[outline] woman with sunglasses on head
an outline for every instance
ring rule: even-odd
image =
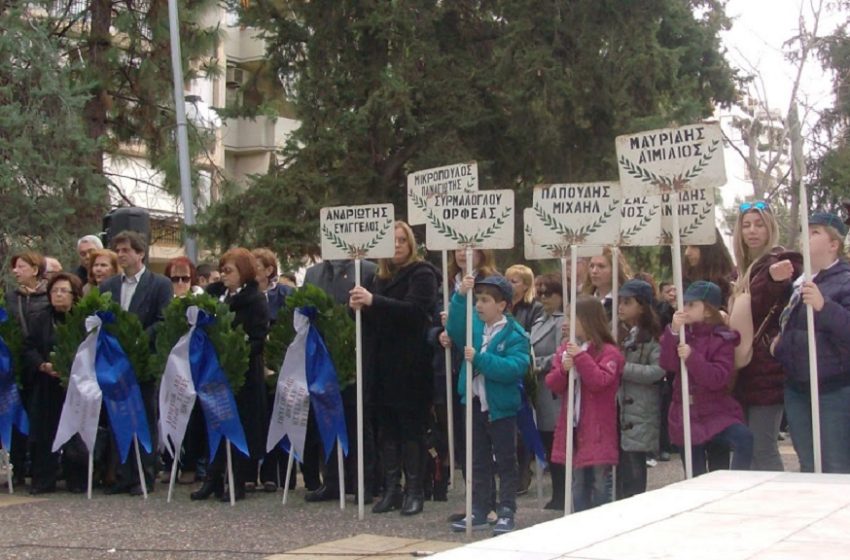
[[[733,292],[733,301],[730,305],[730,327],[742,333],[742,342],[736,353],[737,378],[734,384],[734,394],[744,408],[745,420],[754,437],[752,468],[756,470],[782,471],[783,466],[777,443],[782,416],[785,373],[782,366],[770,353],[769,341],[779,333],[779,318],[791,295],[793,279],[802,272],[802,256],[798,253],[785,251],[779,244],[779,230],[777,221],[766,201],[741,203],[733,235],[733,246],[738,268],[739,279]]]

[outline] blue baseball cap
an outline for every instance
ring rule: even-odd
[[[683,296],[683,300],[685,303],[693,301],[701,301],[708,303],[716,308],[722,307],[722,297],[720,288],[712,282],[700,280],[692,283],[688,286]]]
[[[513,289],[509,281],[504,276],[496,274],[475,280],[475,286],[484,285],[488,285],[496,287],[504,297],[504,300],[510,304],[513,298]]]
[[[647,281],[636,279],[626,281],[619,290],[617,294],[621,297],[632,297],[646,304],[652,304],[654,299],[653,288]]]
[[[819,212],[813,214],[809,219],[809,225],[820,225],[833,227],[843,237],[847,235],[848,228],[844,221],[839,217],[836,214],[824,212]]]

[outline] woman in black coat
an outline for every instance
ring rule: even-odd
[[[236,403],[251,457],[246,457],[237,451],[232,453],[234,476],[234,491],[236,499],[244,498],[246,481],[255,482],[257,478],[257,461],[264,455],[266,439],[266,411],[267,403],[264,377],[265,371],[263,356],[264,345],[269,329],[269,314],[265,295],[260,292],[256,279],[256,264],[254,256],[245,248],[235,248],[228,251],[221,257],[219,265],[221,276],[220,286],[212,285],[207,289],[210,294],[219,295],[235,314],[233,327],[242,326],[250,347],[249,364],[244,385],[235,396]],[[192,500],[204,500],[214,493],[224,501],[229,501],[229,497],[224,494],[224,478],[226,474],[226,452],[224,445],[220,445],[215,458],[209,468],[203,486],[191,495]]]
[[[371,286],[351,289],[350,306],[363,312],[364,375],[366,379],[364,391],[374,412],[381,446],[385,480],[383,497],[373,507],[374,514],[401,508],[402,516],[422,512],[424,502],[423,481],[425,461],[424,437],[432,401],[433,373],[431,365],[432,353],[426,337],[437,301],[438,271],[418,256],[413,232],[405,222],[397,221],[395,225],[395,253],[393,258],[380,260],[378,272]],[[401,479],[402,466],[405,474],[405,490],[402,504]]]
[[[32,480],[30,493],[35,495],[56,491],[56,480],[59,463],[59,453],[53,453],[52,448],[60,418],[65,396],[65,392],[60,383],[59,374],[51,363],[50,356],[56,345],[55,326],[65,321],[66,314],[82,295],[82,286],[78,276],[60,271],[48,282],[49,307],[33,316],[24,346],[24,362],[32,381],[32,392],[30,400],[30,432],[29,436]],[[65,456],[63,460],[67,490],[74,492],[82,492],[85,484],[85,466],[72,464]]]

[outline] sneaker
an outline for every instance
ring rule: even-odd
[[[656,467],[658,463],[656,459],[652,458],[650,458],[646,460],[646,466],[650,468]]]
[[[490,526],[487,520],[486,516],[474,513],[473,511],[472,518],[472,530],[474,531],[488,529]],[[466,517],[452,523],[451,528],[453,532],[462,532],[466,531]]]
[[[659,460],[663,462],[667,462],[671,460],[671,455],[670,453],[666,451],[662,451],[659,455]]]
[[[501,515],[499,516],[495,525],[493,528],[493,536],[497,536],[503,534],[511,532],[515,529],[515,523],[512,512],[510,516],[506,515]]]

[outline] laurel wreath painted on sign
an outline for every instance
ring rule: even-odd
[[[193,305],[215,318],[213,322],[203,327],[209,336],[217,355],[218,360],[233,393],[237,394],[245,382],[245,375],[249,365],[249,348],[244,331],[241,326],[234,328],[232,325],[235,315],[226,304],[207,294],[197,294],[173,299],[163,312],[164,321],[158,326],[155,345],[156,349],[150,364],[152,375],[158,378],[162,376],[170,353],[181,337],[189,331],[190,327],[186,314],[187,309]]]
[[[500,230],[513,211],[509,208],[505,208],[500,216],[487,228],[473,235],[469,235],[461,233],[435,216],[430,210],[423,199],[419,195],[412,194],[411,196],[414,203],[424,214],[433,227],[443,236],[452,240],[464,248],[478,248],[483,242],[492,237]]]
[[[574,230],[565,225],[543,209],[539,204],[535,204],[533,209],[538,217],[543,223],[547,227],[552,231],[562,236],[563,242],[567,245],[579,245],[584,243],[588,236],[594,233],[607,223],[618,207],[619,201],[614,199],[610,206],[593,222]]]
[[[361,245],[357,245],[349,243],[331,231],[326,225],[321,228],[324,235],[336,248],[346,252],[348,258],[355,259],[361,259],[367,257],[369,252],[382,240],[393,225],[392,220],[388,220],[377,234],[367,243]]]
[[[150,349],[148,336],[137,316],[122,309],[118,303],[113,301],[110,293],[101,293],[97,290],[92,290],[75,304],[67,314],[64,323],[56,325],[56,348],[51,354],[51,360],[54,364],[54,369],[59,372],[61,385],[67,387],[72,365],[79,346],[89,334],[85,328],[85,321],[87,317],[100,311],[112,313],[115,317],[115,322],[106,324],[102,327],[115,336],[128,358],[138,382],[156,381],[158,376],[153,375],[149,368]]]
[[[702,210],[693,222],[680,231],[680,238],[685,238],[697,231],[702,224],[704,224],[707,217],[713,214],[713,204],[707,200],[702,208]],[[659,241],[659,244],[666,245],[672,244],[673,239],[673,235],[671,231],[663,228]]]
[[[619,241],[619,246],[626,246],[630,245],[630,240],[648,225],[657,213],[659,206],[652,206],[646,216],[645,216],[635,225],[620,232]]]
[[[720,140],[713,140],[708,149],[690,169],[684,173],[673,177],[666,177],[660,176],[634,163],[624,156],[620,156],[619,163],[629,175],[646,183],[652,184],[658,187],[662,192],[666,192],[682,190],[686,186],[688,182],[700,175],[714,155],[720,146]]]
[[[541,247],[550,253],[551,258],[566,258],[569,254],[570,247],[565,245],[541,243],[534,242],[533,233],[530,225],[526,224],[524,230],[527,235],[534,245]]]

